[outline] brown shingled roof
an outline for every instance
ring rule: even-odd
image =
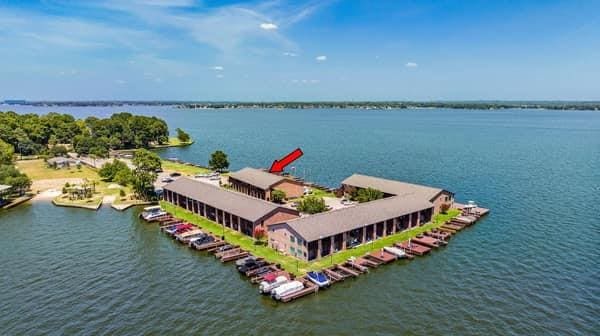
[[[273,212],[281,207],[269,202],[248,196],[244,194],[228,190],[206,183],[185,177],[182,177],[166,185],[162,189],[172,191],[190,198],[194,199],[211,206],[228,212],[232,214],[254,222]]]
[[[262,170],[247,167],[242,169],[237,172],[231,173],[230,176],[238,180],[260,188],[264,190],[267,190],[280,181],[284,180],[284,177],[274,174],[266,172]]]
[[[430,200],[443,191],[443,189],[414,184],[381,178],[358,174],[354,174],[346,179],[341,184],[364,188],[373,188],[381,191],[387,194],[402,196],[408,196],[413,195],[422,197]]]
[[[432,203],[418,196],[407,196],[405,197],[395,196],[349,207],[309,216],[289,221],[287,223],[292,229],[302,236],[306,241],[318,240],[321,237],[327,237],[358,228],[415,212],[427,209],[433,207]]]

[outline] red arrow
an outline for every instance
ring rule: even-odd
[[[302,156],[303,154],[302,149],[298,148],[293,151],[284,157],[280,160],[274,160],[270,169],[269,172],[274,173],[278,173],[283,171],[285,167]]]

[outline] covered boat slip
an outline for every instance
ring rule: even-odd
[[[224,226],[251,236],[256,226],[268,225],[272,220],[296,218],[299,213],[295,210],[287,208],[236,192],[231,191],[206,183],[184,177],[164,186],[163,200],[183,208]]]

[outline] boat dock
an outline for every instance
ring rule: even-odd
[[[305,288],[299,291],[292,293],[281,298],[280,302],[289,302],[307,295],[315,293],[319,290],[319,287],[307,279],[306,278],[298,279],[304,284]]]
[[[437,248],[441,246],[442,246],[439,241],[438,239],[428,236],[424,235],[420,237],[417,237],[411,239],[411,243],[415,243],[421,245],[432,248]]]
[[[223,263],[226,263],[248,257],[253,257],[251,253],[237,246],[229,244],[218,236],[204,232],[197,227],[171,215],[164,215],[153,221],[158,223],[159,229],[180,241],[197,250],[212,254]],[[448,244],[448,240],[456,233],[476,223],[480,217],[490,212],[488,209],[478,207],[459,205],[467,208],[461,208],[463,213],[438,227],[422,233],[407,241],[394,243],[392,246],[402,250],[407,254],[400,259],[411,259],[429,254],[431,250]],[[340,264],[336,264],[321,270],[330,285],[369,273],[369,269],[397,261],[399,253],[395,254],[382,249],[371,252],[359,257],[354,257]],[[257,284],[279,276],[283,276],[290,280],[294,280],[294,276],[284,270],[278,265],[266,262],[261,258],[254,258],[256,265],[239,271],[253,284]],[[296,279],[301,282],[303,287],[298,286],[298,289],[280,297],[280,302],[290,302],[318,292],[320,288],[305,275]],[[199,242],[198,239],[204,239]]]
[[[397,256],[393,254],[383,250],[379,251],[374,251],[364,256],[364,258],[368,259],[369,260],[373,260],[381,264],[386,264],[394,261],[397,260]]]

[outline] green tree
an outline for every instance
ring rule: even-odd
[[[159,156],[155,153],[145,149],[140,149],[134,152],[134,156],[132,162],[135,167],[135,170],[139,170],[151,172],[155,172],[161,168],[161,160]]]
[[[54,145],[50,150],[50,155],[54,157],[61,156],[66,156],[68,151],[66,147],[61,145]]]
[[[177,135],[177,139],[178,137],[179,141],[184,142],[186,143],[190,141],[191,139],[190,135],[184,131],[180,128],[178,128],[176,129]]]
[[[327,208],[323,198],[314,195],[310,195],[299,201],[298,210],[305,213],[312,214],[318,213],[326,211]]]
[[[227,156],[223,151],[219,150],[218,150],[211,154],[211,157],[209,161],[209,167],[214,170],[218,171],[222,171],[227,169],[229,166],[229,162]]]
[[[157,177],[156,171],[161,168],[161,162],[160,158],[157,154],[145,149],[140,149],[135,152],[132,162],[135,167],[132,179],[133,188],[137,196],[142,199],[149,199],[153,197],[155,193],[153,184]]]
[[[271,192],[271,200],[276,203],[284,203],[282,202],[286,199],[286,195],[284,191],[277,189],[276,189]]]
[[[108,181],[113,181],[116,179],[116,175],[121,171],[125,170],[130,171],[129,167],[122,161],[115,159],[111,162],[108,162],[104,164],[98,172],[100,176],[104,179]]]
[[[0,139],[0,164],[11,164],[13,159],[14,151],[14,147]]]
[[[125,167],[125,168],[118,171],[114,177],[113,181],[123,186],[125,186],[132,182],[133,178],[133,175],[131,170],[127,167]]]
[[[12,165],[0,165],[0,184],[9,185],[13,187],[13,190],[21,194],[27,190],[28,190],[31,185],[31,181],[29,177],[18,170]]]
[[[360,189],[356,192],[355,193],[353,199],[359,202],[359,203],[363,203],[383,198],[384,194],[380,191],[376,189],[368,187],[370,188]]]

